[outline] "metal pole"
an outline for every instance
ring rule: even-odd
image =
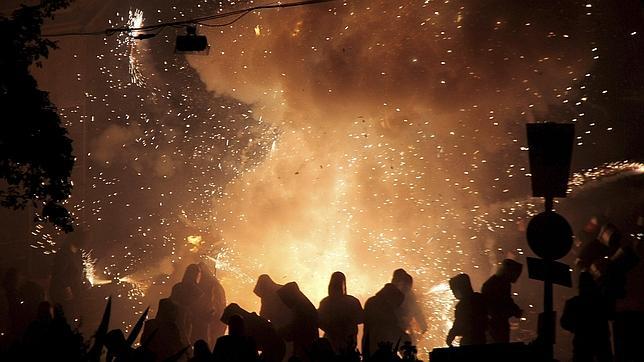
[[[544,281],[544,301],[543,324],[543,332],[545,360],[548,361],[552,361],[554,357],[555,329],[555,321],[553,303],[553,284],[551,278],[549,277],[550,271],[550,261],[546,261],[545,265],[546,265],[545,271],[547,276]]]
[[[548,212],[553,211],[553,197],[549,196],[548,195],[545,199],[545,211]]]
[[[553,304],[553,284],[551,276],[551,264],[550,260],[545,260],[544,298],[544,306],[542,326],[543,330],[542,335],[544,346],[545,361],[552,361],[554,357],[555,329],[555,320]],[[553,197],[549,196],[546,196],[545,201],[545,211],[549,212],[553,210]]]

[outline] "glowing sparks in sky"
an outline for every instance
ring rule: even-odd
[[[75,174],[74,212],[93,236],[93,253],[84,256],[93,285],[104,278],[130,285],[127,298],[143,298],[161,273],[164,281],[188,261],[204,260],[215,264],[230,300],[255,310],[259,300],[251,293],[258,274],[267,273],[280,283],[296,280],[315,304],[325,295],[329,275],[339,269],[348,275],[348,291],[364,301],[390,280],[392,271],[402,266],[412,274],[431,326],[422,347],[442,346],[453,314],[454,299],[445,281],[459,272],[470,272],[476,285],[491,273],[496,262],[509,254],[522,257],[524,250],[503,241],[499,234],[517,232],[516,224],[540,210],[528,196],[529,180],[524,123],[542,119],[576,123],[576,153],[596,168],[573,175],[571,192],[605,177],[643,173],[639,163],[596,161],[592,145],[614,136],[621,125],[606,116],[601,105],[613,91],[599,81],[595,66],[611,56],[598,38],[604,33],[592,29],[594,9],[571,5],[554,12],[550,6],[507,1],[507,7],[493,10],[480,1],[337,2],[286,11],[253,13],[228,28],[200,29],[212,45],[211,55],[187,58],[173,53],[174,33],[170,30],[144,42],[123,34],[98,40],[88,49],[64,41],[52,57],[72,58],[70,70],[80,89],[57,91],[72,99],[59,108],[75,138],[76,153],[85,171]],[[105,20],[113,27],[139,27],[146,23],[192,17],[238,7],[234,2],[183,1],[122,8]],[[49,252],[54,248],[51,231],[36,224],[34,247]],[[628,39],[641,36],[629,28]],[[565,19],[553,19],[554,14],[565,14]]]
[[[120,37],[122,37],[126,47],[128,47],[128,69],[130,76],[130,82],[140,87],[145,86],[145,76],[142,74],[140,61],[138,58],[139,49],[138,48],[138,41],[132,37],[135,36],[140,32],[134,31],[127,34],[121,34]],[[130,8],[128,15],[128,20],[127,24],[129,28],[141,28],[144,24],[143,11],[139,9],[131,10]]]

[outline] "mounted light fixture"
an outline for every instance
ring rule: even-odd
[[[210,49],[208,44],[207,37],[203,35],[197,35],[197,29],[196,25],[190,25],[186,27],[186,35],[178,35],[176,39],[175,52],[177,53],[200,54],[208,54]]]

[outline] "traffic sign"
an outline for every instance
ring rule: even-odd
[[[553,211],[545,211],[532,218],[527,227],[527,237],[528,243],[533,252],[544,259],[553,260],[559,259],[567,254],[571,249],[573,242],[573,235],[571,227],[565,218]]]
[[[568,287],[572,287],[572,279],[569,265],[555,261],[552,261],[529,257],[527,257],[528,274],[531,279],[544,281],[548,279],[552,281],[552,283]]]
[[[547,123],[539,123],[527,124],[527,137],[529,149],[529,158],[533,195],[536,197],[566,197],[567,188],[570,169],[574,136],[574,125],[570,124],[546,122]]]

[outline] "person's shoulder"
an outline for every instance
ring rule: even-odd
[[[480,292],[473,292],[472,296],[470,297],[474,299],[474,300],[481,299],[483,298],[483,294]]]
[[[373,308],[374,304],[377,304],[377,299],[378,298],[374,299],[375,297],[372,296],[365,301],[364,306],[365,311],[367,311],[368,308]]]
[[[172,288],[172,290],[179,289],[183,288],[184,287],[184,283],[181,281],[176,283],[175,283]]]
[[[496,286],[499,282],[499,279],[497,275],[492,275],[483,283],[482,287],[482,291],[487,288]]]
[[[224,345],[228,343],[230,343],[229,342],[233,336],[228,335],[224,335],[219,337],[218,337],[215,343],[216,347],[218,345]]]
[[[361,303],[358,298],[355,297],[351,295],[346,295],[346,299],[349,303],[354,304],[361,305]]]
[[[356,296],[350,295],[346,295],[347,298],[354,301],[358,301],[359,302],[358,298],[354,297]]]
[[[565,304],[568,306],[574,306],[582,303],[584,299],[577,295],[572,297],[567,300],[566,300]]]
[[[470,298],[470,303],[474,305],[484,305],[486,304],[486,300],[485,296],[481,293],[477,292],[474,292],[472,296]]]

